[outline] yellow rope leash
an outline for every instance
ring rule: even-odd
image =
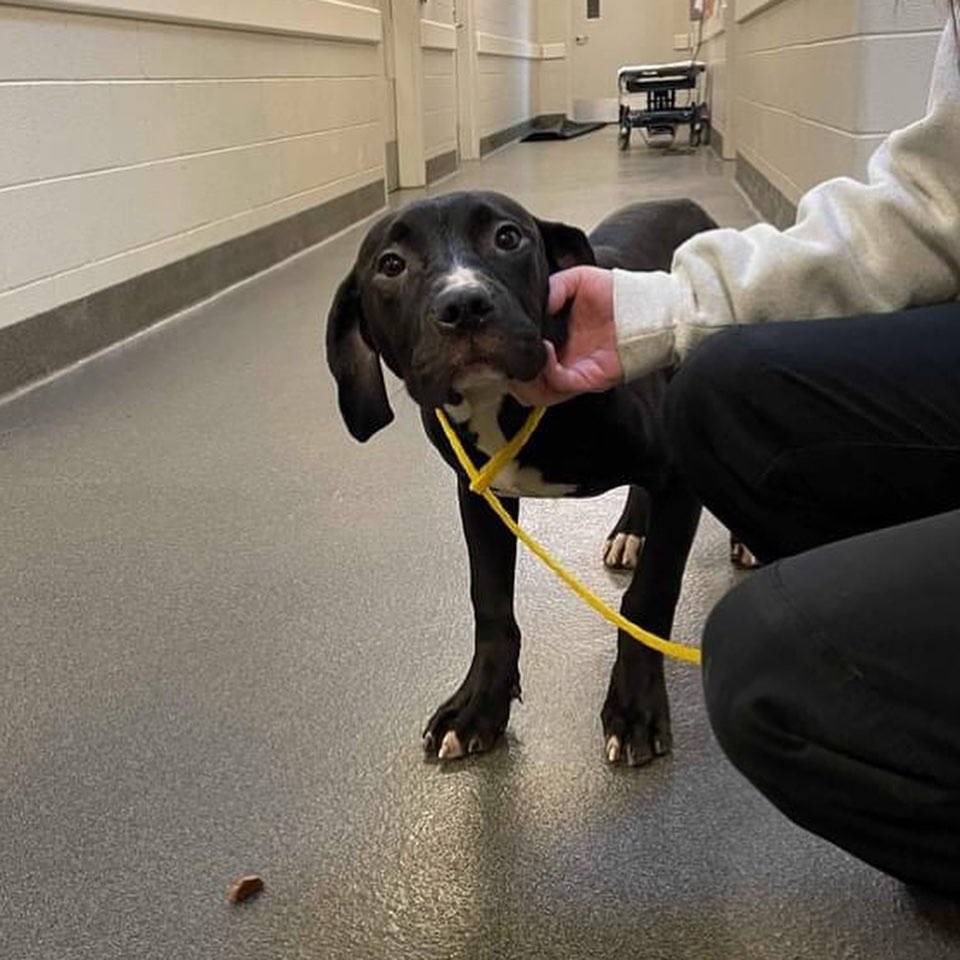
[[[633,624],[591,591],[559,563],[512,518],[498,498],[489,488],[500,470],[517,455],[534,431],[545,413],[545,408],[535,408],[517,435],[480,470],[473,464],[443,411],[438,408],[435,412],[444,433],[459,462],[470,480],[470,490],[480,494],[513,535],[535,555],[576,594],[607,621],[639,642],[670,657],[693,664],[701,664],[701,654],[699,649],[663,639]]]

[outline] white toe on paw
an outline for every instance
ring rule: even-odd
[[[438,758],[441,760],[450,760],[459,758],[464,755],[464,750],[455,731],[450,730],[445,735],[438,751]]]
[[[628,534],[626,538],[622,562],[623,566],[628,569],[636,569],[640,553],[643,543],[643,538],[633,534]]]
[[[614,538],[610,538],[605,541],[603,553],[603,561],[606,566],[611,566],[613,563],[613,553],[612,553],[614,542]]]
[[[760,565],[757,559],[745,545],[735,540],[731,540],[730,556],[732,564],[740,569],[754,569]]]
[[[604,553],[604,562],[606,566],[613,568],[621,566],[627,538],[627,535],[623,533],[618,533],[606,541]]]
[[[606,747],[606,755],[609,763],[616,763],[620,760],[621,754],[621,744],[619,738],[614,735],[607,740]]]
[[[616,534],[606,542],[604,552],[604,562],[607,567],[615,569],[635,569],[642,549],[643,538],[637,535],[621,532]]]

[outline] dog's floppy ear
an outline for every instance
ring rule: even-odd
[[[362,306],[355,271],[351,272],[338,289],[328,317],[326,343],[328,365],[337,383],[339,409],[352,436],[363,443],[395,418],[387,396],[379,355],[364,337]]]
[[[596,265],[596,257],[587,237],[581,229],[563,223],[537,220],[537,224],[543,240],[551,273],[579,265]]]

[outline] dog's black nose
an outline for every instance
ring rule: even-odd
[[[441,327],[460,330],[476,329],[484,324],[494,308],[491,298],[483,289],[452,290],[439,294],[434,304],[434,314],[437,322]]]

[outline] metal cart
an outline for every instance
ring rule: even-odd
[[[669,146],[675,141],[678,127],[689,125],[691,146],[710,143],[710,121],[708,105],[699,99],[699,80],[706,70],[706,63],[688,60],[674,63],[627,66],[618,70],[619,118],[619,144],[621,151],[629,148],[632,130],[639,129],[646,142],[650,136],[669,138]],[[646,108],[636,109],[632,106],[637,96],[646,94]],[[677,104],[677,91],[689,91],[685,103]]]

